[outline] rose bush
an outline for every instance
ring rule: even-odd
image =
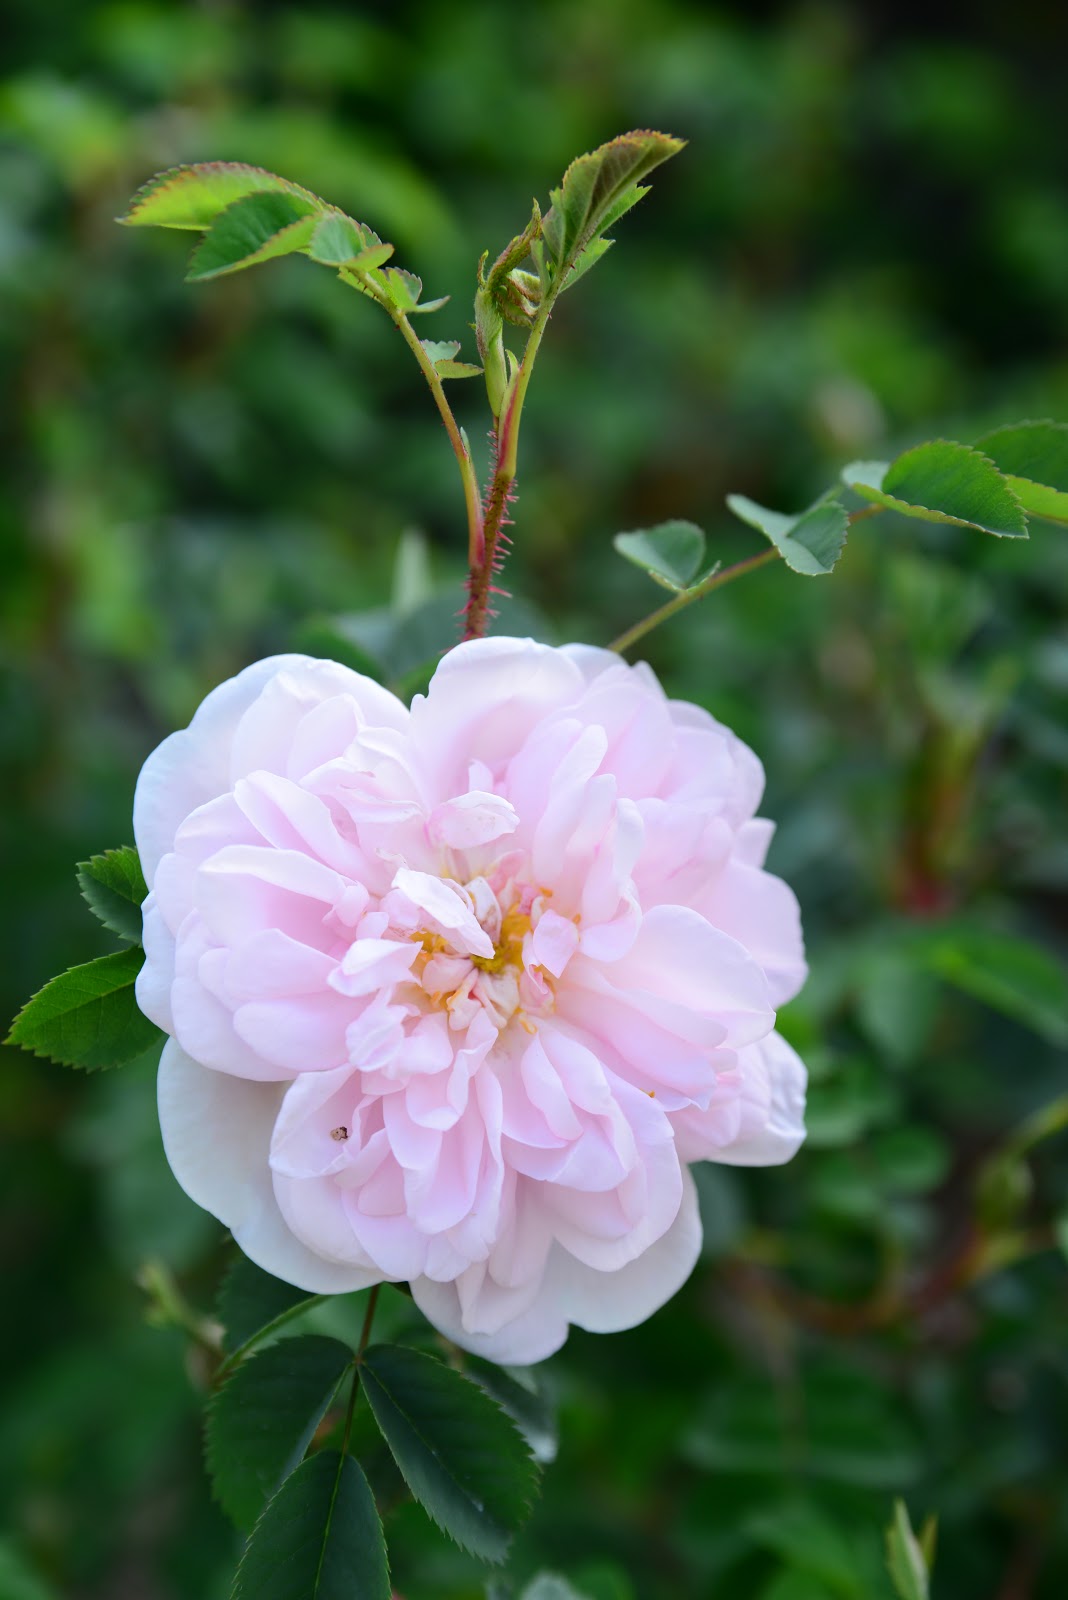
[[[426,1316],[458,1344],[503,1362],[535,1362],[560,1347],[570,1323],[605,1332],[639,1323],[681,1286],[699,1253],[700,1229],[689,1162],[768,1164],[788,1160],[803,1138],[804,1067],[773,1029],[775,1007],[796,993],[805,975],[798,911],[791,890],[761,867],[772,827],[755,816],[764,780],[757,757],[703,710],[667,699],[651,671],[605,651],[497,638],[457,646],[410,709],[372,681],[332,662],[285,655],[257,663],[207,696],[188,729],[170,736],[146,761],[135,796],[135,832],[148,884],[139,1004],[169,1035],[159,1070],[159,1108],[167,1157],[185,1191],[229,1227],[246,1253],[267,1271],[317,1293],[406,1279]]]

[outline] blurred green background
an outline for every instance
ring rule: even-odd
[[[618,230],[618,246],[554,316],[526,411],[511,589],[543,612],[546,637],[604,642],[656,603],[657,591],[610,553],[611,533],[679,515],[702,523],[726,560],[759,547],[722,509],[728,489],[797,510],[853,457],[879,457],[933,433],[968,439],[1002,419],[1068,415],[1067,23],[1056,6],[974,4],[963,32],[882,4],[705,5],[674,0],[580,0],[514,8],[475,0],[380,6],[8,0],[0,96],[0,359],[5,397],[0,512],[4,956],[0,1018],[56,971],[109,948],[76,894],[72,862],[130,838],[130,794],[141,760],[215,683],[250,660],[309,638],[307,618],[388,605],[401,532],[423,530],[437,584],[460,595],[464,517],[451,454],[418,372],[378,311],[299,259],[195,290],[181,285],[188,236],[123,232],[112,221],[149,174],[181,160],[250,160],[305,183],[374,226],[449,304],[419,332],[466,341],[476,257],[511,237],[572,156],[631,126],[658,126],[692,141]],[[748,1600],[885,1597],[879,1544],[894,1494],[941,1518],[936,1600],[1025,1600],[1068,1593],[1068,1299],[1066,1143],[1011,1132],[1046,1106],[1050,1132],[1064,1121],[1068,915],[1068,544],[1063,530],[1037,525],[1030,545],[885,518],[858,527],[831,582],[763,570],[649,639],[647,652],[673,693],[704,703],[754,744],[768,768],[767,812],[781,823],[772,862],[801,895],[814,977],[784,1024],[813,1069],[810,1142],[782,1172],[702,1171],[706,1259],[678,1301],[633,1334],[573,1339],[544,1375],[560,1411],[561,1449],[509,1570],[559,1569],[593,1600],[720,1596]],[[136,1273],[154,1257],[205,1310],[227,1253],[218,1227],[179,1193],[158,1147],[151,1064],[87,1079],[8,1049],[0,1076],[0,1234],[4,1291],[0,1478],[0,1600],[223,1600],[238,1544],[210,1499],[198,1453],[204,1375],[180,1330],[150,1325]],[[410,1506],[388,1518],[397,1587],[407,1600],[481,1595],[483,1576]],[[480,385],[452,386],[460,419],[483,435]]]

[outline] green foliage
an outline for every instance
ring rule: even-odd
[[[936,1524],[934,1519],[929,1519],[918,1539],[913,1531],[907,1508],[901,1499],[894,1502],[893,1518],[886,1532],[887,1564],[898,1600],[929,1600],[930,1592],[929,1583],[930,1569],[933,1559]]]
[[[216,218],[193,254],[187,274],[187,282],[198,282],[239,270],[279,256],[308,249],[316,227],[317,209],[314,203],[284,192],[264,191],[249,195],[233,203]]]
[[[535,1373],[526,1368],[510,1369],[470,1356],[464,1367],[465,1374],[481,1386],[512,1420],[522,1435],[536,1461],[543,1465],[555,1460],[558,1444],[558,1429],[554,1408],[538,1383]]]
[[[522,1591],[520,1600],[590,1600],[585,1592],[575,1588],[567,1579],[556,1573],[544,1572],[537,1575]]]
[[[856,462],[842,470],[843,481],[864,499],[912,518],[969,527],[1004,537],[1026,537],[1028,519],[1017,495],[990,458],[973,447],[938,439],[906,451],[890,463]]]
[[[1048,421],[1030,422],[1006,425],[985,435],[977,441],[977,447],[989,457],[1003,474],[1027,513],[1054,522],[1068,522],[1068,425]]]
[[[57,1063],[90,1071],[118,1066],[145,1052],[161,1036],[159,1030],[138,1009],[133,986],[144,959],[141,948],[129,948],[70,969],[50,981],[27,1002],[13,1022],[6,1043],[20,1046]]]
[[[336,1340],[311,1335],[290,1338],[246,1359],[213,1397],[209,1407],[206,1428],[206,1458],[214,1493],[223,1509],[239,1528],[251,1529],[266,1502],[303,1457],[353,1359],[351,1350]]]
[[[249,1539],[235,1579],[232,1600],[355,1600],[389,1600],[391,1588],[382,1526],[365,1476],[352,1457],[332,1451],[320,1451],[294,1470],[266,1506]]]
[[[1068,972],[1063,963],[1029,940],[992,930],[959,927],[919,943],[918,954],[926,957],[931,969],[948,982],[1027,1027],[1062,1048],[1068,1044]]]
[[[746,1532],[754,1542],[773,1552],[783,1560],[800,1596],[804,1583],[818,1586],[819,1592],[849,1600],[872,1600],[871,1569],[863,1547],[858,1548],[831,1519],[814,1507],[803,1502],[786,1504],[771,1511],[759,1513],[747,1523]]]
[[[821,500],[799,515],[792,517],[771,511],[740,495],[732,494],[727,497],[728,508],[743,521],[763,532],[792,570],[804,575],[824,575],[832,571],[842,551],[848,527],[848,519],[844,508],[835,500]]]
[[[54,1592],[35,1574],[22,1554],[7,1539],[0,1539],[0,1592],[6,1600],[54,1600]]]
[[[252,195],[273,193],[301,203],[308,209],[322,209],[323,202],[303,188],[263,169],[236,163],[211,162],[173,169],[157,175],[138,190],[121,222],[129,226],[155,226],[191,230],[206,230],[232,205]]]
[[[205,236],[191,258],[187,281],[202,282],[289,254],[303,253],[316,262],[335,268],[349,284],[404,315],[437,311],[450,297],[421,303],[422,281],[403,269],[383,266],[393,255],[395,247],[382,241],[374,231],[301,186],[261,168],[232,163],[210,162],[177,168],[159,175],[139,190],[122,222],[134,226],[157,226],[204,231]],[[441,376],[470,376],[464,364],[456,364],[465,370],[446,370]]]
[[[320,1298],[269,1275],[241,1253],[235,1259],[222,1282],[216,1304],[216,1314],[223,1331],[223,1347],[229,1357],[233,1357],[272,1332],[299,1311],[315,1303]]]
[[[514,1533],[528,1513],[537,1480],[537,1470],[522,1437],[505,1413],[480,1387],[426,1354],[399,1346],[377,1345],[367,1350],[360,1367],[363,1385],[375,1418],[412,1493],[436,1523],[462,1547],[488,1561],[502,1561]]]
[[[685,521],[671,521],[650,529],[617,534],[613,542],[619,554],[646,572],[656,582],[673,592],[685,591],[695,580],[705,556],[705,534],[695,525]]]
[[[148,893],[137,852],[133,847],[127,846],[96,855],[78,864],[77,873],[80,892],[92,911],[105,926],[127,942],[140,945],[142,936],[141,906]]]
[[[0,764],[4,769],[5,1017],[49,975],[112,946],[70,900],[69,863],[129,834],[130,792],[143,756],[223,679],[271,651],[303,647],[307,617],[390,612],[398,530],[424,531],[443,620],[422,671],[456,634],[465,551],[440,424],[386,317],[364,316],[326,272],[274,271],[193,294],[167,266],[175,239],[108,225],[143,170],[221,152],[292,174],[377,230],[462,310],[442,333],[462,337],[475,244],[511,238],[519,200],[616,127],[639,87],[643,118],[687,133],[692,145],[624,224],[623,249],[554,315],[532,390],[507,587],[559,621],[557,638],[607,641],[635,619],[647,582],[609,553],[607,533],[689,516],[726,566],[765,544],[722,510],[733,487],[767,506],[807,506],[850,458],[889,459],[934,432],[974,444],[1011,476],[988,432],[1003,418],[1068,416],[1063,173],[1068,106],[1052,64],[1064,53],[1057,8],[975,15],[965,38],[899,8],[705,6],[697,0],[574,0],[545,10],[414,0],[403,12],[335,6],[24,5],[15,0],[0,75],[2,363],[11,380],[0,494]],[[823,1585],[743,1530],[793,1496],[881,1557],[894,1492],[941,1511],[946,1533],[933,1591],[948,1598],[996,1593],[1025,1549],[1042,1550],[1036,1593],[1065,1593],[1068,1393],[1050,1356],[1063,1347],[1064,1256],[1036,1249],[1068,1207],[1068,1140],[1051,1137],[1026,1158],[1032,1189],[1013,1226],[1034,1252],[942,1293],[932,1278],[974,1222],[976,1165],[1064,1090],[1064,1051],[1029,1023],[939,978],[900,932],[1011,929],[1063,963],[1068,881],[1064,818],[1068,545],[1014,486],[1031,519],[1031,546],[883,516],[858,523],[832,583],[799,587],[780,562],[694,607],[642,647],[671,695],[698,702],[738,732],[763,760],[777,831],[769,864],[798,891],[812,976],[781,1022],[812,1070],[810,1146],[780,1172],[711,1168],[705,1255],[689,1286],[644,1327],[605,1339],[575,1333],[546,1370],[566,1441],[514,1550],[515,1590],[547,1568],[595,1600],[678,1599],[819,1600]],[[0,1407],[0,1519],[55,1594],[107,1600],[127,1591],[219,1600],[234,1571],[233,1531],[207,1492],[196,1442],[210,1357],[178,1330],[145,1325],[133,1276],[149,1248],[163,1256],[193,1307],[209,1306],[221,1229],[179,1193],[161,1155],[150,1057],[114,1073],[63,1074],[11,1049],[4,1059],[0,1209],[5,1228],[5,1384]],[[399,1595],[473,1600],[481,1574],[405,1496],[361,1398],[352,1441],[381,1498]],[[898,1126],[935,1132],[953,1161],[951,1181],[918,1194],[884,1190],[875,1143]],[[686,1431],[740,1395],[726,1451],[708,1467],[691,1454]],[[963,723],[997,665],[1011,676],[962,764]],[[524,331],[541,285],[535,271],[502,298]],[[471,386],[455,385],[475,454],[487,458]],[[409,1326],[387,1326],[382,1292],[375,1336],[408,1341],[419,1315],[397,1290]],[[862,1373],[866,1394],[828,1395],[828,1366]],[[495,632],[531,631],[503,602]],[[850,1406],[870,1435],[859,1451]]]

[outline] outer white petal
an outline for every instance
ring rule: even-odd
[[[682,1200],[674,1223],[658,1240],[627,1266],[612,1272],[602,1272],[584,1266],[563,1251],[554,1251],[546,1277],[547,1292],[561,1300],[570,1322],[591,1332],[614,1332],[633,1327],[647,1319],[681,1288],[694,1268],[700,1252],[702,1234],[695,1186],[688,1168],[683,1170]]]
[[[177,1181],[191,1198],[227,1226],[246,1255],[267,1272],[312,1293],[344,1293],[379,1280],[379,1274],[323,1260],[298,1241],[285,1224],[275,1198],[268,1158],[272,1131],[285,1086],[241,1079],[203,1067],[189,1057],[173,1040],[168,1040],[161,1058],[158,1081],[158,1105],[165,1152]]]
[[[722,1163],[743,1166],[761,1166],[782,1164],[790,1160],[805,1138],[804,1114],[807,1077],[806,1068],[792,1047],[777,1033],[773,1032],[742,1054],[743,1071],[747,1069],[746,1057],[751,1055],[757,1058],[766,1076],[771,1095],[764,1126],[751,1132],[708,1158]]]
[[[230,747],[238,722],[271,678],[284,669],[296,670],[313,660],[301,655],[282,655],[258,661],[214,689],[199,706],[188,728],[168,736],[146,760],[138,778],[134,801],[134,835],[145,875],[150,887],[161,857],[172,849],[178,826],[194,809],[228,790]]]
[[[546,1359],[565,1343],[569,1322],[593,1332],[617,1332],[642,1323],[676,1293],[692,1272],[700,1253],[701,1231],[695,1186],[688,1170],[684,1174],[683,1198],[675,1222],[657,1242],[629,1265],[607,1274],[583,1265],[558,1245],[553,1248],[537,1298],[528,1309],[491,1335],[472,1335],[464,1329],[455,1286],[418,1278],[411,1285],[414,1300],[434,1324],[459,1346],[497,1362],[523,1366]]]

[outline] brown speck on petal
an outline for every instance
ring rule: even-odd
[[[331,1130],[331,1138],[336,1141],[341,1142],[346,1141],[349,1137],[349,1132],[347,1126],[341,1125]]]

